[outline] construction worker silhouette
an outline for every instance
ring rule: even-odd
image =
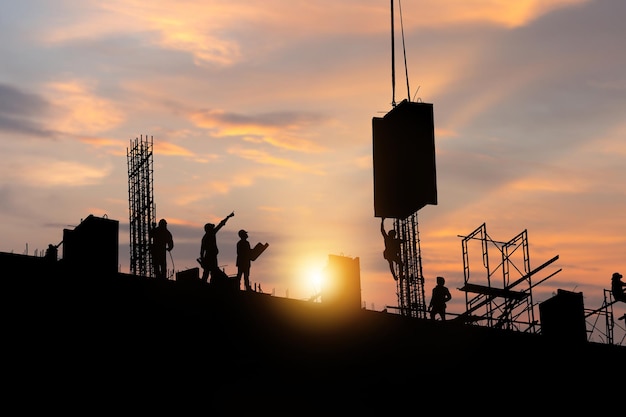
[[[197,260],[203,268],[203,273],[201,278],[203,282],[207,282],[210,274],[211,276],[211,282],[218,272],[218,260],[217,256],[219,252],[217,244],[216,236],[220,229],[225,225],[229,218],[234,216],[234,211],[219,222],[217,225],[210,223],[205,224],[204,229],[205,233],[201,242],[200,256]]]
[[[241,287],[241,279],[243,276],[245,290],[250,291],[252,290],[249,279],[250,273],[252,252],[250,244],[248,240],[248,232],[242,229],[238,233],[240,239],[237,243],[236,247],[237,253],[236,261],[237,271],[237,280],[240,289]]]
[[[446,303],[452,298],[448,288],[445,285],[445,278],[440,276],[436,278],[437,284],[433,289],[430,303],[428,309],[431,319],[435,319],[437,314],[439,314],[442,321],[446,321]]]
[[[158,279],[167,279],[167,263],[166,252],[172,250],[174,246],[172,234],[167,228],[167,222],[165,219],[161,219],[157,225],[153,223],[153,226],[149,233],[151,245],[152,260],[155,276]]]
[[[626,294],[625,292],[626,284],[620,279],[624,277],[620,273],[616,272],[612,274],[611,286],[611,290],[615,301],[619,301],[626,302]]]
[[[380,230],[384,240],[385,248],[383,252],[383,256],[388,262],[390,271],[395,281],[397,281],[398,277],[394,267],[394,263],[397,264],[400,271],[402,267],[401,252],[401,246],[402,240],[396,237],[396,231],[392,229],[388,232],[385,231],[384,224],[385,219],[384,216],[381,220]]]

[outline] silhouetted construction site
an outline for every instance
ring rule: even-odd
[[[0,262],[10,272],[3,281],[13,304],[23,312],[21,324],[11,324],[19,349],[42,343],[41,338],[54,338],[59,355],[67,365],[81,355],[68,347],[79,340],[93,339],[111,346],[123,343],[125,352],[142,352],[140,363],[154,357],[154,345],[175,353],[178,361],[188,346],[203,345],[207,355],[229,360],[239,373],[252,378],[269,371],[296,379],[302,367],[314,369],[320,375],[347,378],[352,382],[366,374],[402,381],[453,373],[459,377],[472,372],[466,363],[499,363],[530,356],[533,363],[550,363],[549,368],[534,371],[542,376],[591,366],[597,377],[603,376],[595,361],[609,361],[623,368],[626,351],[622,339],[614,340],[614,327],[623,317],[613,317],[612,305],[617,302],[609,289],[605,291],[605,303],[599,308],[585,309],[582,293],[560,290],[550,299],[536,304],[532,290],[561,271],[553,268],[558,254],[532,269],[526,230],[506,242],[491,239],[484,224],[462,238],[465,310],[446,321],[428,319],[417,219],[419,208],[436,202],[434,166],[426,172],[426,184],[422,184],[422,173],[401,187],[395,185],[402,170],[377,153],[380,141],[399,142],[385,147],[411,146],[413,150],[392,151],[409,155],[405,164],[411,164],[411,152],[433,162],[435,150],[431,123],[426,130],[427,152],[411,143],[425,138],[413,134],[408,120],[399,123],[408,127],[399,134],[377,120],[374,125],[383,124],[381,132],[374,131],[375,216],[392,219],[403,243],[400,247],[402,262],[396,264],[398,304],[378,312],[362,307],[359,259],[330,255],[319,302],[283,298],[257,291],[241,291],[231,275],[226,283],[200,281],[198,267],[178,272],[164,280],[155,278],[151,264],[149,231],[156,217],[152,191],[152,138],[132,141],[129,156],[129,214],[132,272],[119,272],[119,220],[89,215],[73,229],[63,229],[63,241],[43,257],[0,252]],[[413,112],[432,112],[432,107],[405,102],[399,105],[403,117],[423,121],[423,114],[415,118]],[[603,332],[603,343],[590,340],[591,333]],[[120,350],[111,356],[124,364],[126,357]],[[183,361],[187,366],[210,367],[202,360],[193,364]],[[413,359],[397,362],[400,351]],[[396,193],[417,194],[417,198],[407,198]],[[392,194],[384,185],[393,181]],[[573,362],[563,358],[564,348]]]
[[[132,139],[127,153],[130,245],[130,273],[119,272],[119,220],[89,215],[73,229],[63,229],[62,253],[50,252],[41,257],[0,252],[0,261],[8,272],[2,283],[21,319],[10,322],[6,334],[11,340],[9,356],[20,358],[20,372],[70,373],[72,378],[110,377],[131,372],[144,385],[191,378],[214,378],[221,384],[242,384],[263,390],[271,380],[286,390],[295,390],[297,385],[316,381],[321,387],[341,390],[345,385],[367,391],[386,382],[388,395],[460,384],[464,393],[492,393],[495,378],[503,378],[505,385],[516,385],[520,374],[531,370],[535,387],[546,387],[555,379],[563,388],[593,391],[584,381],[602,381],[626,369],[626,349],[623,337],[616,341],[613,330],[624,317],[614,317],[612,306],[617,302],[611,290],[605,290],[603,306],[590,309],[584,306],[583,293],[560,290],[545,302],[537,303],[532,290],[560,272],[557,255],[532,267],[526,230],[506,241],[492,239],[485,224],[462,236],[465,310],[444,321],[429,319],[420,244],[418,213],[425,205],[437,205],[436,160],[433,105],[404,99],[383,117],[372,118],[374,216],[391,221],[400,241],[400,262],[390,263],[395,280],[398,303],[379,312],[362,307],[359,259],[331,255],[325,272],[327,283],[316,300],[295,300],[255,291],[241,291],[232,275],[223,282],[201,282],[199,268],[178,271],[163,281],[154,276],[150,233],[157,217],[153,189],[153,137]],[[241,385],[221,386],[220,391],[241,389]],[[33,352],[45,344],[45,354]],[[590,340],[600,332],[602,342]],[[578,380],[563,376],[577,374]]]
[[[155,278],[151,264],[149,231],[156,216],[152,192],[152,139],[132,140],[129,155],[129,214],[132,272],[119,272],[119,220],[87,215],[76,228],[63,230],[63,241],[41,256],[0,253],[0,262],[8,272],[2,279],[11,318],[3,334],[10,340],[5,352],[13,361],[6,374],[16,380],[28,373],[52,385],[59,375],[82,383],[74,386],[74,392],[93,394],[88,387],[104,380],[114,380],[116,389],[132,392],[139,387],[155,391],[170,383],[191,390],[199,377],[212,381],[210,397],[219,404],[236,395],[232,390],[244,381],[253,402],[237,403],[235,409],[274,410],[257,395],[275,395],[276,390],[290,399],[306,403],[308,396],[302,386],[320,386],[332,393],[314,403],[319,410],[345,400],[345,387],[374,395],[370,401],[388,402],[400,395],[435,395],[441,386],[462,385],[461,396],[468,399],[481,394],[497,379],[516,385],[513,369],[539,390],[533,398],[550,399],[554,382],[571,395],[602,395],[621,390],[601,382],[623,373],[626,367],[626,347],[612,336],[617,322],[611,307],[616,302],[610,290],[605,290],[605,304],[593,310],[585,309],[582,293],[559,290],[553,297],[537,305],[532,290],[561,271],[546,272],[558,259],[557,255],[532,269],[526,230],[506,242],[491,239],[484,224],[462,238],[466,310],[444,321],[428,318],[417,219],[418,209],[434,201],[434,170],[427,173],[427,187],[419,175],[393,192],[418,193],[419,199],[389,196],[385,181],[395,181],[394,167],[376,154],[378,140],[408,142],[423,139],[410,133],[389,136],[375,133],[375,215],[392,219],[401,241],[401,262],[396,264],[398,304],[378,312],[362,307],[359,258],[330,255],[324,287],[316,300],[296,300],[256,291],[240,290],[235,277],[227,276],[224,281],[202,282],[198,267],[177,272],[164,279]],[[413,118],[412,112],[433,109],[402,102],[408,110],[402,117]],[[591,334],[603,333],[603,342],[591,341]],[[427,159],[435,157],[433,146]]]

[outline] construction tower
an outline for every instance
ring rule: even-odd
[[[401,255],[402,263],[398,268],[398,274],[397,289],[399,308],[402,315],[421,318],[426,318],[427,306],[425,296],[423,271],[422,268],[420,242],[418,228],[417,211],[404,219],[396,219],[394,223],[401,243]]]
[[[403,316],[425,318],[427,310],[424,291],[424,282],[417,216],[418,210],[429,204],[437,204],[437,192],[436,183],[433,104],[411,101],[411,97],[405,53],[405,66],[407,98],[397,104],[395,98],[395,53],[394,0],[391,0],[391,47],[392,109],[383,117],[372,118],[373,138],[374,199],[375,217],[380,217],[384,223],[384,219],[394,219],[395,237],[400,239],[400,262],[391,262],[390,267],[397,284],[398,308]]]
[[[130,141],[130,146],[127,150],[129,210],[130,256],[130,274],[148,277],[154,277],[150,247],[149,231],[156,219],[156,209],[154,201],[153,186],[153,137],[144,136]]]
[[[428,204],[437,204],[433,109],[432,104],[412,102],[404,100],[383,117],[374,117],[372,121],[373,133],[373,144],[374,200],[375,216],[383,219],[393,219],[396,236],[400,241],[400,262],[391,265],[395,270],[393,274],[397,284],[398,306],[401,314],[412,317],[425,318],[427,308],[425,300],[424,282],[417,215],[418,211]]]

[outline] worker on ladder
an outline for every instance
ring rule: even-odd
[[[383,257],[388,262],[390,271],[395,281],[398,281],[398,277],[394,264],[397,265],[398,272],[402,273],[403,263],[401,257],[401,245],[404,241],[398,237],[396,230],[392,229],[387,232],[384,225],[385,217],[381,217],[380,231],[384,239],[384,246]]]

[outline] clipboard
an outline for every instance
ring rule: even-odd
[[[250,254],[250,260],[253,261],[257,259],[267,248],[270,245],[267,243],[263,244],[259,242],[256,245],[251,251]]]

